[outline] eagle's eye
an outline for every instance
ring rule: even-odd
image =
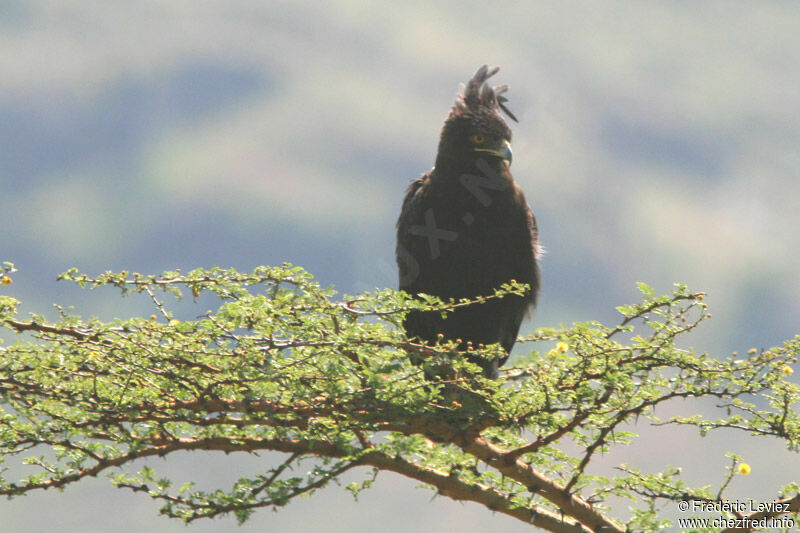
[[[476,134],[471,136],[470,140],[474,143],[476,144],[480,144],[484,143],[486,139],[485,135],[481,134]]]

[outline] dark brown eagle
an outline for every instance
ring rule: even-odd
[[[505,363],[514,344],[523,318],[535,306],[540,283],[538,233],[535,218],[521,190],[511,176],[511,131],[501,114],[501,110],[516,122],[516,117],[505,107],[507,86],[490,87],[486,81],[500,69],[483,65],[460,91],[442,129],[434,168],[417,179],[408,188],[397,225],[397,257],[400,289],[412,294],[426,293],[447,300],[491,295],[503,284],[512,280],[529,285],[531,290],[523,296],[511,295],[451,311],[444,319],[439,312],[410,312],[403,323],[408,337],[429,344],[435,343],[440,334],[447,340],[461,339],[460,350],[499,342],[507,356],[492,361],[477,357],[472,360],[482,366],[486,377],[496,377],[498,367]]]

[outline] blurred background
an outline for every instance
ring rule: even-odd
[[[52,312],[52,304],[74,305],[77,312],[108,318],[151,311],[141,300],[122,300],[111,290],[83,292],[54,278],[72,265],[93,274],[109,269],[155,273],[169,269],[220,266],[244,269],[287,261],[306,267],[322,283],[348,293],[395,286],[394,226],[407,183],[433,165],[440,128],[460,84],[484,63],[503,67],[493,82],[510,84],[509,106],[521,121],[514,125],[514,172],[537,216],[545,247],[540,309],[522,331],[592,319],[615,323],[615,306],[638,301],[637,280],[666,293],[676,281],[706,292],[714,317],[688,339],[697,350],[720,355],[772,346],[800,332],[800,252],[796,235],[800,219],[800,3],[708,1],[426,2],[191,0],[117,2],[0,0],[0,260],[13,261],[20,270],[4,293],[23,300],[22,312]],[[384,531],[527,530],[525,526],[476,506],[439,498],[398,476],[384,474],[357,502],[335,485],[275,513],[263,509],[238,531],[371,531],[379,524]],[[798,460],[773,443],[726,434],[700,439],[690,430],[654,434],[644,433],[643,446],[609,455],[608,465],[625,462],[649,471],[667,464],[681,465],[692,483],[716,483],[724,477],[725,451],[739,452],[754,469],[748,479],[736,479],[734,494],[772,498],[781,484],[800,479]],[[106,479],[70,486],[65,493],[41,493],[1,503],[2,531],[40,531],[85,532],[187,531],[182,523],[157,516],[157,505],[145,496],[113,489]],[[176,486],[196,475],[212,484],[265,468],[271,457],[214,457],[191,453],[151,465],[176,476]],[[237,529],[231,518],[191,525],[192,533]]]

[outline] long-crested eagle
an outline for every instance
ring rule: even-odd
[[[510,169],[512,154],[510,145],[511,131],[501,114],[503,112],[516,122],[516,118],[505,106],[507,85],[490,87],[486,81],[500,69],[483,65],[460,91],[442,129],[434,168],[412,182],[407,191],[397,225],[397,256],[400,289],[412,294],[426,293],[445,300],[489,296],[503,284],[512,280],[529,285],[530,289],[524,296],[511,295],[459,308],[442,317],[439,312],[410,311],[403,324],[408,336],[430,345],[440,340],[460,340],[459,351],[499,342],[507,354],[503,357],[490,361],[485,358],[471,358],[482,366],[485,376],[494,378],[514,345],[523,318],[535,306],[540,285],[538,232],[536,221],[520,187],[514,182]]]

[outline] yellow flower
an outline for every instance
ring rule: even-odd
[[[749,464],[745,463],[740,463],[738,466],[738,473],[742,474],[743,475],[749,475],[751,471],[751,468]]]
[[[564,342],[565,341],[561,341],[559,342],[558,342],[555,348],[551,349],[548,353],[548,355],[553,356],[554,356],[560,353],[564,353],[568,351],[569,347],[568,343]]]
[[[0,285],[6,286],[11,284],[13,280],[12,279],[10,276],[2,276],[4,277],[0,278]]]
[[[782,367],[782,371],[784,374],[791,375],[794,371],[794,370],[791,366],[787,365],[786,365]]]

